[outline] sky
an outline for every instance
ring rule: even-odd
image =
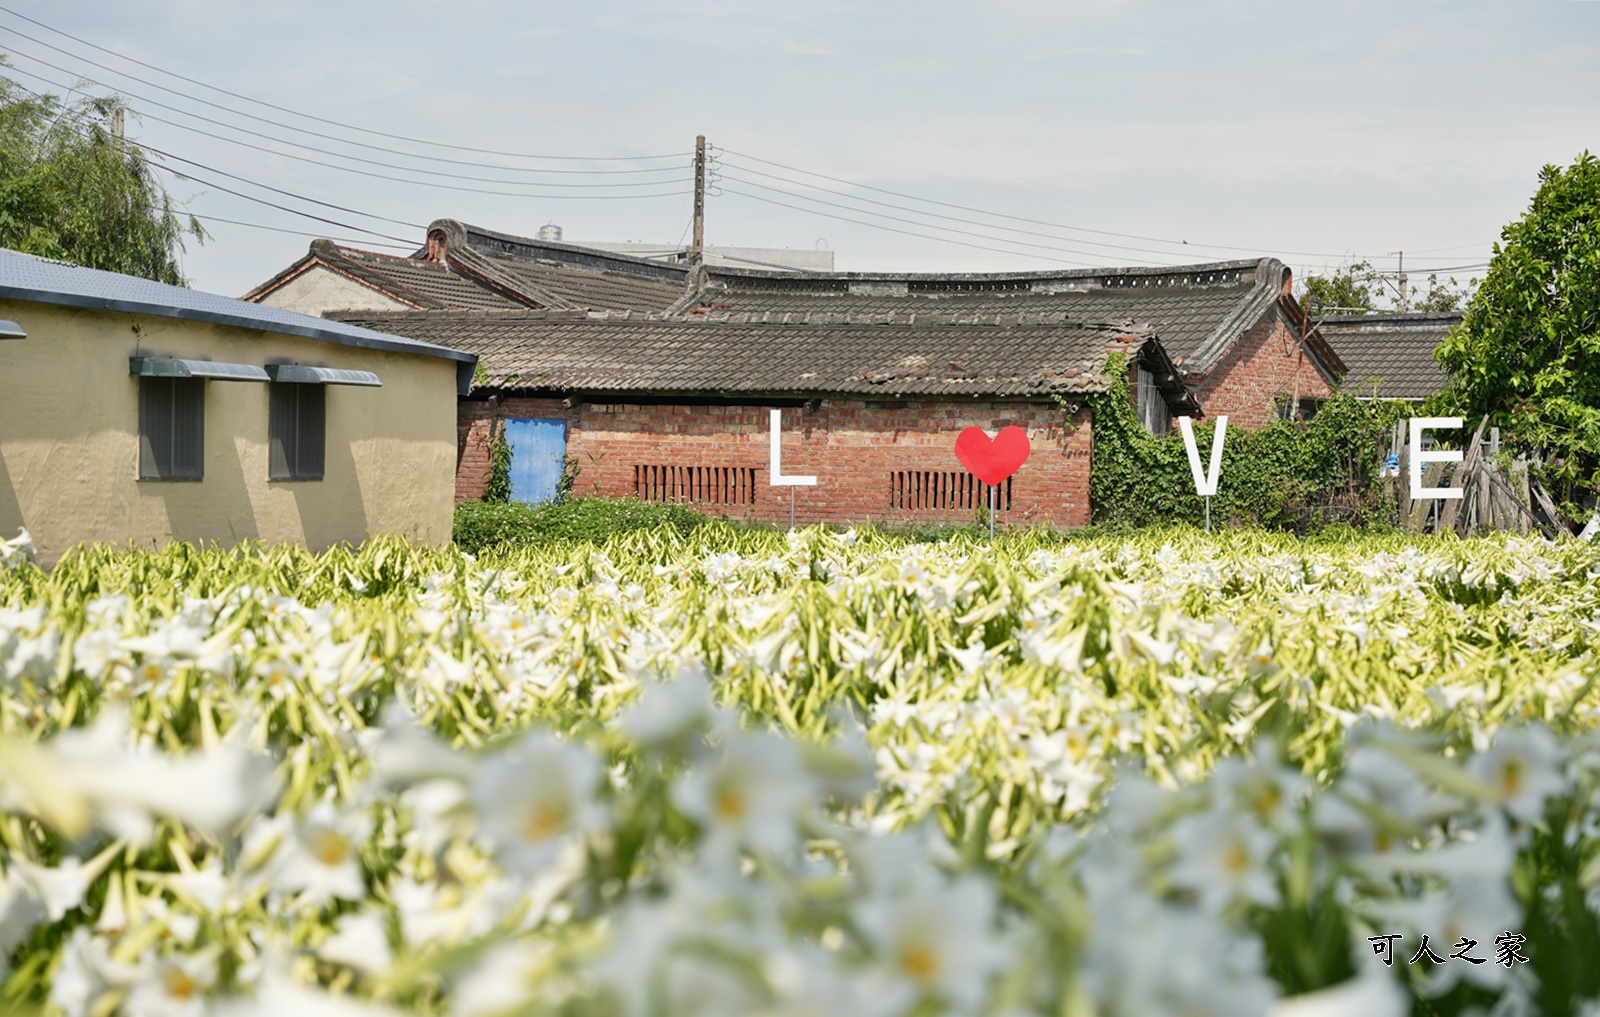
[[[211,234],[182,255],[183,270],[196,288],[238,296],[298,259],[318,235],[372,250],[411,253],[438,217],[526,236],[554,222],[568,241],[684,242],[689,228],[693,140],[705,134],[713,156],[705,229],[708,244],[830,250],[844,271],[988,271],[1193,263],[1276,255],[1301,279],[1361,259],[1390,271],[1403,259],[1414,290],[1431,269],[1462,280],[1481,273],[1502,227],[1525,211],[1543,168],[1600,148],[1600,0],[1273,0],[990,0],[986,3],[703,0],[540,2],[501,0],[279,0],[275,3],[0,1],[0,47],[18,84],[59,95],[122,93],[134,113],[126,133],[153,153],[169,191]]]

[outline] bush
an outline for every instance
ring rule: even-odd
[[[462,550],[472,554],[494,546],[528,546],[566,540],[598,543],[615,533],[669,527],[684,535],[708,521],[704,515],[686,506],[653,504],[631,499],[578,498],[564,503],[545,504],[465,502],[456,504],[452,540]]]
[[[1390,425],[1383,412],[1342,394],[1327,401],[1311,422],[1277,421],[1256,431],[1230,426],[1226,434],[1218,490],[1213,500],[1212,519],[1219,525],[1254,525],[1306,534],[1330,523],[1365,525],[1383,522],[1387,511],[1376,486],[1380,449]],[[1205,500],[1196,493],[1185,445],[1177,428],[1161,438],[1147,434],[1131,407],[1123,362],[1115,357],[1106,370],[1113,384],[1110,391],[1088,397],[1094,416],[1095,439],[1091,473],[1092,520],[1097,524],[1144,526],[1181,522],[1204,525]],[[1215,422],[1196,423],[1193,431],[1203,466],[1209,465]]]

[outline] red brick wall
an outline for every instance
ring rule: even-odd
[[[1279,308],[1275,307],[1262,320],[1240,339],[1195,391],[1207,419],[1227,415],[1231,426],[1260,427],[1277,419],[1275,396],[1291,397],[1297,390],[1301,398],[1327,398],[1331,387],[1307,354],[1301,351],[1297,330]]]
[[[784,475],[817,475],[818,486],[795,488],[797,522],[966,521],[976,514],[969,508],[908,509],[891,506],[891,474],[895,471],[964,472],[952,452],[956,435],[973,424],[994,431],[1013,423],[1029,431],[1033,454],[1012,480],[1012,508],[997,515],[999,523],[1077,526],[1089,523],[1090,422],[1088,409],[1080,410],[1070,431],[1052,403],[923,402],[875,403],[834,399],[809,414],[799,407],[783,409],[782,468]],[[789,490],[769,485],[769,406],[697,406],[670,404],[582,403],[566,409],[560,400],[509,397],[498,407],[487,401],[460,402],[457,499],[480,498],[489,467],[482,441],[493,417],[564,419],[567,423],[567,452],[578,459],[577,494],[613,497],[635,494],[635,467],[668,465],[755,468],[755,504],[707,505],[708,512],[788,523],[790,505]]]

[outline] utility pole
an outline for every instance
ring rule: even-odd
[[[124,132],[124,110],[120,107],[113,110],[112,115],[112,132],[115,148],[119,157],[125,157]]]
[[[689,253],[691,263],[697,268],[704,264],[704,208],[705,196],[706,140],[703,134],[696,139],[695,161],[693,228],[693,238]]]
[[[1403,251],[1389,252],[1399,258],[1397,270],[1394,274],[1397,285],[1389,282],[1390,272],[1375,273],[1383,280],[1384,284],[1392,286],[1398,293],[1399,309],[1403,314],[1409,310],[1408,295],[1408,278],[1404,271],[1403,264]]]

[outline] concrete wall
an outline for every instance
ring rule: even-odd
[[[315,316],[331,310],[412,310],[411,306],[396,300],[350,277],[321,265],[314,265],[260,299],[258,303]]]
[[[18,525],[29,528],[47,565],[80,540],[158,547],[173,539],[231,544],[244,539],[298,542],[319,550],[341,541],[360,542],[370,533],[395,532],[427,544],[450,539],[455,458],[451,431],[456,411],[455,362],[437,358],[363,349],[296,337],[176,319],[73,309],[16,301],[0,301],[0,317],[18,321],[29,337],[0,343],[0,536],[14,536]],[[204,478],[202,482],[139,481],[138,380],[128,374],[130,355],[183,357],[259,365],[274,361],[373,371],[384,387],[329,386],[326,401],[327,445],[323,481],[268,482],[268,384],[206,381]]]
[[[976,509],[963,506],[931,508],[895,504],[894,473],[935,474],[935,484],[947,484],[965,473],[952,451],[959,431],[972,424],[993,431],[1012,423],[1029,431],[1033,454],[1012,480],[1012,509],[999,514],[998,521],[1019,525],[1037,522],[1063,527],[1089,523],[1090,424],[1088,410],[1081,410],[1069,430],[1054,403],[915,401],[872,403],[832,398],[811,413],[797,407],[783,409],[782,466],[785,475],[818,475],[817,487],[795,489],[798,522],[960,522],[974,518]],[[636,467],[672,466],[754,470],[754,503],[710,503],[705,510],[731,517],[789,521],[789,490],[769,485],[769,406],[615,402],[562,404],[562,400],[509,397],[497,405],[487,400],[464,400],[459,408],[457,498],[480,498],[489,469],[484,440],[498,418],[563,419],[567,424],[567,450],[580,470],[574,490],[581,495],[632,496],[637,492]]]
[[[1231,426],[1261,427],[1277,419],[1277,397],[1288,399],[1297,391],[1301,398],[1327,398],[1332,390],[1307,353],[1301,350],[1298,332],[1279,307],[1275,307],[1234,345],[1218,365],[1194,391],[1208,419],[1227,415]]]

